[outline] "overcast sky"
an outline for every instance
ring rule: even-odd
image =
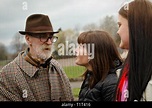
[[[117,15],[118,10],[126,0],[0,0],[0,43],[2,43],[8,46],[8,44],[9,46],[13,36],[20,30],[24,30],[26,18],[33,13],[39,13],[48,14],[51,20],[54,30],[56,30],[61,27],[64,30],[71,28],[72,29],[76,27],[77,26],[82,27],[87,24],[99,22],[100,19],[107,15]]]

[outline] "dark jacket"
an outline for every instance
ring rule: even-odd
[[[77,101],[113,101],[114,95],[115,90],[118,79],[117,74],[116,76],[116,71],[118,68],[114,69],[111,69],[109,73],[105,79],[103,80],[105,81],[100,81],[93,87],[95,88],[90,89],[88,86],[88,81],[90,76],[92,72],[88,71],[87,76],[87,78],[83,81],[79,94],[79,100]]]

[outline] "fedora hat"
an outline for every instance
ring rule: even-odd
[[[20,34],[24,35],[28,33],[58,33],[59,31],[54,32],[53,29],[52,25],[48,16],[43,14],[33,14],[31,15],[27,18],[26,23],[25,31],[19,31]]]

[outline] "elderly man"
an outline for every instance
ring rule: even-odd
[[[54,43],[57,39],[58,38],[53,35],[59,31],[54,32],[53,29],[52,25],[48,16],[43,14],[32,14],[27,18],[26,23],[25,31],[19,31],[20,34],[25,35],[25,38],[28,45],[28,48],[24,51],[20,52],[16,58],[11,62],[2,68],[2,72],[0,72],[0,101],[73,101],[73,97],[71,88],[69,80],[62,68],[57,61],[52,58],[51,53],[51,49],[52,43]]]

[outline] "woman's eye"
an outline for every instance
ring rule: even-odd
[[[118,25],[119,29],[121,25],[119,22]]]

